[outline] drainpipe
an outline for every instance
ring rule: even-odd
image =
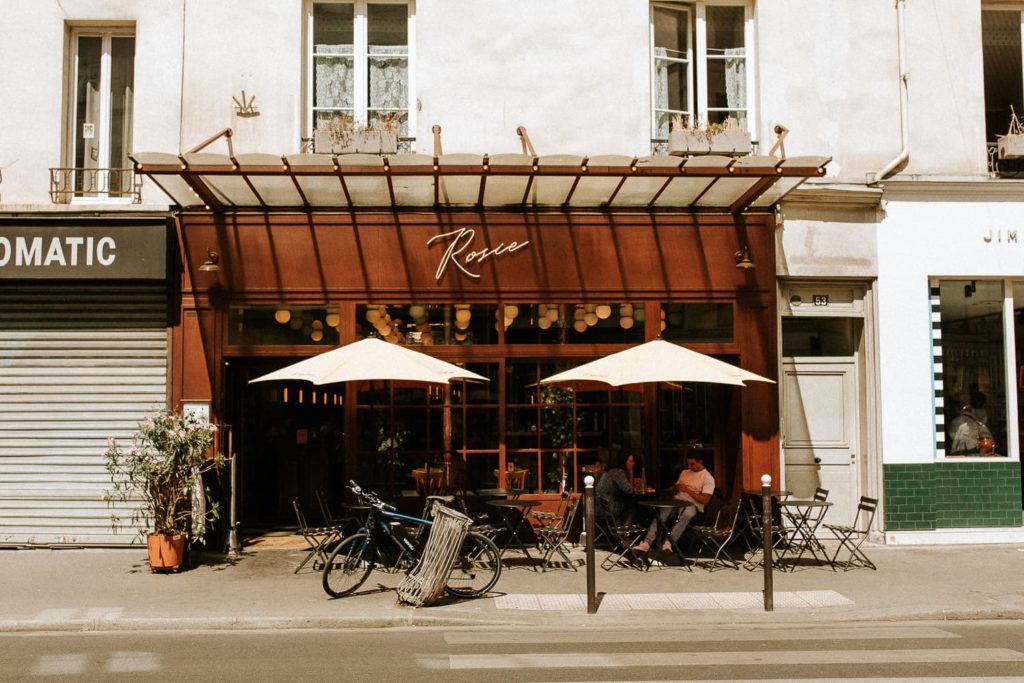
[[[901,148],[899,154],[881,169],[873,173],[868,173],[866,179],[868,184],[873,184],[888,177],[898,167],[909,159],[909,119],[908,108],[909,104],[908,89],[908,72],[906,62],[905,9],[905,0],[896,0],[898,44],[898,57],[900,85],[900,126]]]

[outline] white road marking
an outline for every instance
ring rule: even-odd
[[[534,668],[609,668],[634,667],[737,666],[748,665],[791,666],[796,661],[802,665],[931,663],[998,662],[1024,662],[1024,653],[1004,648],[959,649],[840,650],[829,650],[708,652],[660,652],[655,655],[648,653],[600,653],[580,652],[501,654],[494,653],[466,654],[418,658],[418,663],[425,668],[446,668],[454,670],[480,669],[484,670]],[[448,667],[442,665],[446,658]]]
[[[88,661],[86,654],[51,654],[40,656],[31,670],[29,674],[39,676],[53,676],[83,674],[86,670]]]
[[[50,608],[40,611],[33,619],[37,621],[67,621],[75,618],[79,614],[80,610],[76,608]]]
[[[159,653],[151,652],[127,651],[114,651],[110,656],[105,665],[105,671],[111,673],[123,673],[159,671],[161,668],[161,659]]]
[[[932,639],[963,638],[959,634],[933,627],[872,626],[828,628],[802,628],[774,627],[769,630],[740,631],[722,628],[703,628],[685,634],[685,642],[751,641],[781,641],[851,639]],[[614,643],[679,642],[682,638],[678,633],[655,631],[593,631],[588,629],[576,631],[531,631],[448,631],[444,636],[448,645],[466,645],[508,643],[530,644],[553,643]]]

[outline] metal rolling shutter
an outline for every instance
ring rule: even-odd
[[[0,287],[0,544],[77,545],[119,545],[137,541],[137,531],[129,524],[115,533],[110,526],[112,509],[103,497],[110,484],[103,457],[108,437],[129,440],[141,419],[154,408],[167,404],[167,296],[165,286],[102,286],[71,284],[61,287]],[[122,514],[130,519],[130,509]]]

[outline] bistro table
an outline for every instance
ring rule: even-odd
[[[528,492],[524,489],[513,489],[491,488],[476,489],[477,495],[485,497],[507,497],[513,500],[518,499],[522,494]]]
[[[744,494],[743,500],[745,511],[742,515],[747,532],[751,554],[744,563],[744,567],[749,570],[754,570],[763,563],[763,522],[762,493],[761,489],[743,489]],[[792,491],[781,489],[772,489],[767,493],[777,507],[780,499],[785,499],[792,495]],[[780,533],[778,538],[772,542],[773,550],[777,550],[777,546],[786,535]]]
[[[792,560],[793,569],[804,554],[809,551],[819,565],[828,562],[827,552],[816,536],[816,532],[832,502],[817,500],[783,500],[778,503],[785,515],[792,525],[787,540],[787,545],[783,550],[779,558],[780,563],[794,552],[799,551]],[[821,557],[817,556],[818,550],[822,553]]]
[[[497,508],[506,528],[509,532],[509,536],[504,544],[499,547],[499,556],[503,556],[505,551],[509,549],[521,549],[533,565],[533,558],[530,554],[527,546],[519,535],[519,530],[527,519],[527,514],[530,508],[540,505],[540,500],[505,499],[486,500],[486,504]],[[518,511],[518,517],[513,525],[513,515]]]
[[[660,500],[639,500],[638,505],[654,509],[654,517],[658,530],[655,540],[656,544],[662,537],[668,541],[673,552],[679,559],[682,565],[692,572],[692,568],[686,561],[684,555],[678,545],[677,540],[671,536],[670,529],[662,519],[661,510],[678,510],[695,504],[691,501],[673,498]]]

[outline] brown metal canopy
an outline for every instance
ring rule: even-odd
[[[138,153],[131,156],[137,173],[149,177],[181,208],[218,212],[278,209],[333,210],[356,208],[416,208],[537,209],[542,208],[669,209],[732,214],[748,211],[766,211],[807,178],[823,176],[828,157],[793,157],[657,156],[646,157],[501,154],[392,155],[262,154],[229,155],[197,152],[178,155],[163,153]]]

